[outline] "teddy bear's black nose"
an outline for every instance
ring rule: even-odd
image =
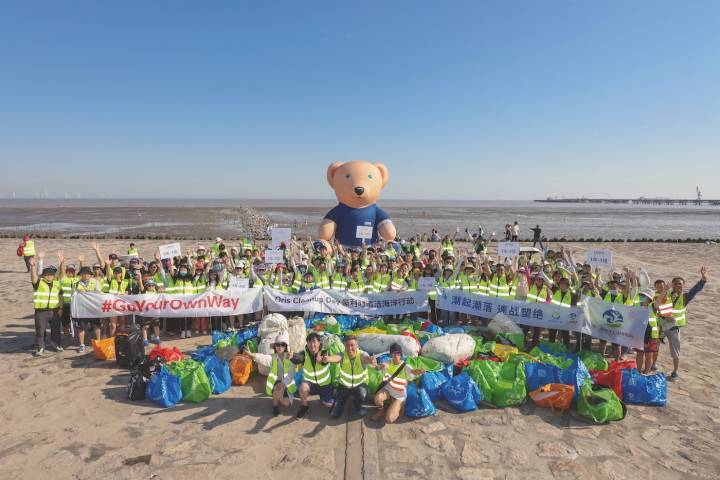
[[[354,190],[357,195],[360,196],[364,193],[364,188],[362,187],[355,187]]]

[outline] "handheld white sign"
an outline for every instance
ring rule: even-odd
[[[272,264],[283,263],[284,261],[283,250],[278,250],[266,249],[265,252],[265,264]]]
[[[508,257],[510,258],[517,257],[520,255],[520,249],[519,242],[514,242],[502,241],[498,243],[498,257]]]
[[[228,288],[235,290],[245,290],[249,288],[249,278],[245,278],[236,276],[230,276]]]
[[[161,259],[170,259],[176,256],[180,256],[182,255],[180,243],[172,243],[174,244],[160,245],[159,250]]]
[[[418,284],[418,289],[421,290],[425,290],[425,291],[434,289],[436,285],[436,279],[433,277],[423,277],[419,279]]]
[[[588,249],[586,252],[586,262],[592,266],[610,269],[612,266],[612,258],[613,254],[611,249]]]
[[[291,228],[281,228],[275,227],[271,229],[272,243],[272,249],[279,249],[281,244],[284,243],[286,247],[290,247],[291,243]]]
[[[371,226],[358,225],[357,227],[356,234],[356,238],[364,239],[368,239],[366,240],[372,239],[373,233],[373,227]]]

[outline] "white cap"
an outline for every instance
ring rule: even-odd
[[[221,242],[222,240],[222,238],[218,237],[216,238],[216,242]]]
[[[203,245],[199,245],[196,250],[196,251],[199,250],[206,250],[206,249]]]
[[[276,336],[273,343],[273,346],[278,343],[283,343],[287,345],[289,345],[289,335],[287,331],[283,331]]]

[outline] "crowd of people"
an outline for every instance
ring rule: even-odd
[[[355,294],[418,290],[421,278],[433,277],[436,285],[509,300],[550,303],[563,307],[575,306],[582,296],[591,296],[612,303],[650,307],[644,348],[637,351],[638,369],[646,374],[655,371],[660,343],[667,343],[674,366],[669,378],[677,379],[680,359],[680,332],[686,321],[686,308],[707,282],[707,268],[701,268],[699,281],[686,291],[684,278],[650,280],[645,271],[629,269],[601,271],[574,259],[572,251],[563,247],[525,254],[514,258],[493,258],[488,251],[488,240],[480,228],[469,248],[457,248],[455,242],[459,229],[452,235],[437,236],[439,246],[425,246],[419,236],[406,240],[369,245],[354,250],[335,243],[292,240],[289,245],[281,244],[284,262],[267,265],[264,258],[266,245],[245,237],[233,245],[228,245],[219,237],[208,249],[202,244],[176,258],[162,259],[158,250],[146,259],[131,242],[126,253],[101,251],[99,244],[93,243],[93,262],[86,262],[83,256],[77,257],[77,263],[69,262],[60,251],[57,255],[59,266],[45,265],[46,258],[29,237],[25,239],[25,260],[30,272],[34,291],[36,355],[44,355],[46,330],[50,326],[50,342],[56,351],[74,343],[81,352],[85,350],[87,332],[92,330],[94,337],[113,336],[117,329],[125,329],[129,318],[71,319],[70,300],[74,291],[94,291],[118,294],[195,294],[211,290],[227,289],[233,277],[246,278],[249,287],[268,286],[289,293],[300,293],[318,288],[346,290]],[[207,335],[211,329],[237,328],[263,313],[220,318],[141,319],[146,344],[177,336]],[[489,319],[440,310],[436,306],[437,290],[429,289],[429,312],[420,315],[443,326],[462,324],[486,324]],[[575,349],[594,349],[622,360],[627,353],[627,348],[575,333]],[[523,327],[529,345],[535,345],[544,333],[540,328]],[[558,339],[571,346],[570,331],[549,330],[546,334],[551,341]]]

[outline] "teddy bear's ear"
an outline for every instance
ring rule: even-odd
[[[343,162],[335,162],[330,165],[329,166],[327,170],[327,180],[330,185],[330,186],[334,188],[333,183],[333,177],[337,169],[343,165]]]
[[[389,176],[387,167],[384,164],[380,163],[375,163],[376,168],[378,168],[382,177],[383,181],[382,187],[384,188],[384,187],[387,183]]]

